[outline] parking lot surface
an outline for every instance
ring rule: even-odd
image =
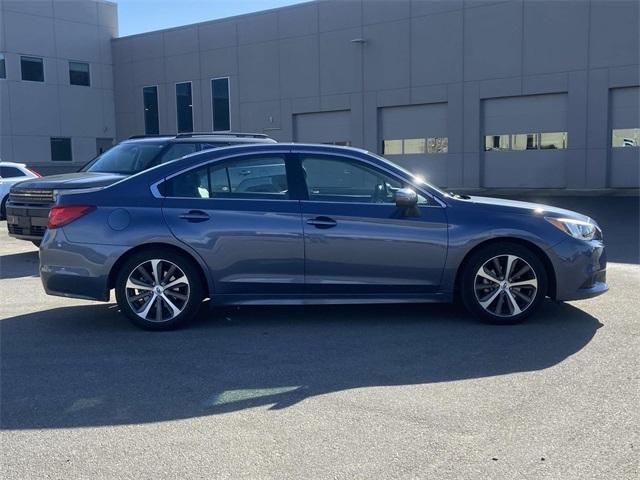
[[[244,479],[283,478],[584,479],[634,479],[639,477],[640,248],[638,241],[638,198],[544,199],[590,214],[603,225],[609,250],[609,294],[590,300],[561,304],[547,301],[539,314],[523,325],[501,327],[479,324],[459,306],[445,305],[202,309],[198,320],[187,329],[164,333],[141,332],[122,319],[115,305],[45,296],[39,282],[37,248],[6,236],[6,222],[0,222],[0,395],[2,475],[3,479],[76,478],[215,478]]]

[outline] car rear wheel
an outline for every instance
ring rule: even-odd
[[[461,290],[462,299],[468,310],[487,323],[500,324],[513,324],[521,322],[535,312],[546,295],[547,287],[547,277],[545,268],[538,256],[525,246],[505,242],[487,246],[474,253],[466,264],[462,275]]]
[[[137,326],[150,330],[167,330],[175,328],[192,319],[196,314],[203,298],[203,288],[197,268],[192,260],[182,255],[169,250],[154,249],[134,255],[126,261],[120,270],[116,282],[116,298],[122,312]]]

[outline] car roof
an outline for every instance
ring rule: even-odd
[[[22,163],[10,162],[0,161],[0,166],[7,167],[19,167],[26,168],[26,164]]]

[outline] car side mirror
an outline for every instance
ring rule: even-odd
[[[418,199],[417,193],[413,190],[408,188],[403,188],[395,191],[395,202],[397,207],[405,209],[414,207],[417,205]]]

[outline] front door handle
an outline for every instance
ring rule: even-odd
[[[210,219],[210,216],[205,212],[198,210],[190,210],[189,212],[179,215],[179,218],[184,219],[191,222],[202,222]]]
[[[320,229],[326,229],[331,228],[337,226],[337,222],[329,217],[324,216],[320,216],[315,218],[307,220],[306,222],[308,225],[312,225]]]

